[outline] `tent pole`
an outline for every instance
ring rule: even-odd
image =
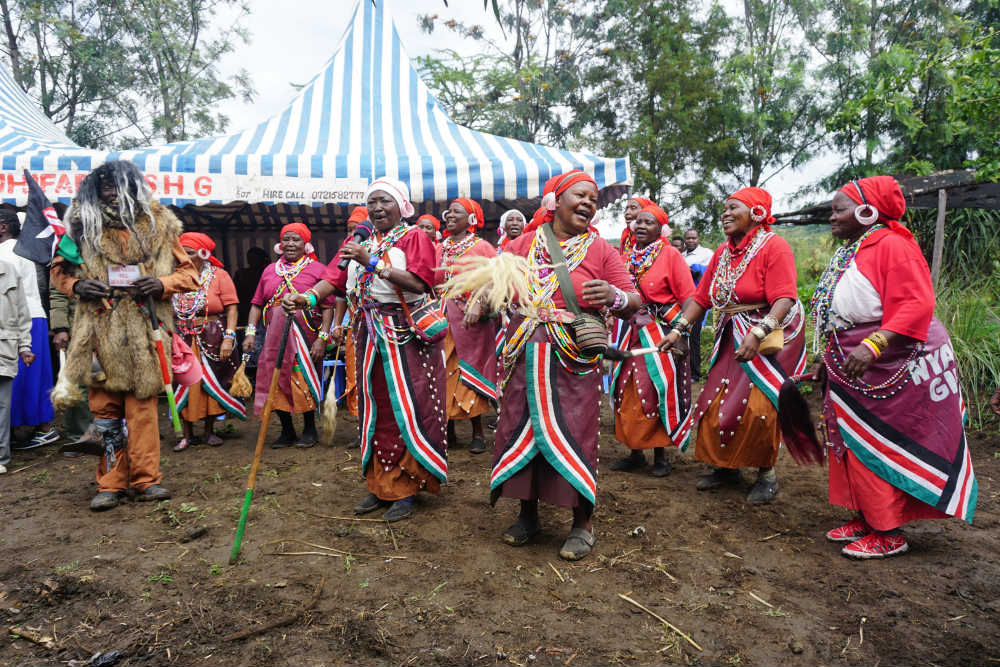
[[[943,188],[938,190],[938,199],[936,225],[932,257],[931,277],[933,286],[936,292],[938,285],[943,255],[944,232],[947,198],[947,190]]]

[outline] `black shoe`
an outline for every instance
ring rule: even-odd
[[[702,491],[715,489],[724,486],[734,486],[739,484],[741,480],[739,469],[716,468],[713,472],[703,476],[699,479],[696,485],[697,490]]]
[[[114,508],[119,504],[122,494],[119,492],[113,492],[107,491],[105,492],[100,492],[90,501],[90,509],[95,512],[104,511]]]
[[[317,442],[317,435],[314,433],[310,433],[304,432],[301,438],[294,444],[298,448],[309,448],[314,446]]]
[[[626,472],[636,470],[646,466],[647,462],[644,455],[635,456],[634,454],[617,461],[610,465],[610,470],[615,471],[621,471]]]
[[[541,531],[540,525],[537,520],[529,521],[519,516],[516,522],[507,529],[501,536],[502,541],[513,546],[522,546],[527,543]]]
[[[141,492],[136,495],[135,500],[142,502],[159,501],[170,499],[171,495],[169,491],[159,484],[153,484]]]
[[[395,522],[411,517],[414,501],[413,496],[395,501],[383,517],[386,522]]]
[[[768,480],[760,476],[748,494],[747,501],[751,504],[755,505],[766,504],[772,501],[775,497],[778,491],[778,483],[776,479]]]
[[[367,514],[385,506],[387,503],[379,498],[373,493],[369,493],[353,510],[355,515]]]
[[[272,449],[286,448],[294,444],[298,441],[298,437],[294,432],[288,433],[283,432],[271,445]]]
[[[469,447],[469,452],[473,454],[480,454],[485,452],[487,448],[484,438],[478,437],[471,440]]]
[[[670,474],[672,467],[669,461],[665,460],[654,461],[653,465],[649,471],[649,474],[654,477],[664,477]]]

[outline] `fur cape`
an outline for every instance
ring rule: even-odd
[[[148,316],[131,296],[116,291],[111,300],[114,307],[108,310],[102,302],[78,302],[65,364],[60,374],[60,384],[67,382],[77,385],[98,387],[107,391],[134,394],[139,400],[157,396],[163,389],[164,383]],[[177,263],[172,250],[182,230],[182,222],[168,209],[154,200],[150,208],[155,220],[155,229],[149,217],[143,213],[137,214],[134,226],[137,234],[129,234],[126,242],[122,243],[120,235],[107,228],[97,249],[82,239],[82,222],[75,216],[69,220],[68,233],[79,246],[84,263],[76,268],[76,276],[107,282],[109,266],[139,264],[141,275],[161,277],[174,273]],[[156,303],[156,315],[168,332],[174,331],[174,314],[170,300],[161,300]],[[106,380],[97,382],[92,371],[94,354],[103,369]],[[163,335],[168,360],[171,353],[171,336]]]

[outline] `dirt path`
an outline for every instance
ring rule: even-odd
[[[753,664],[814,665],[960,665],[1000,663],[1000,515],[997,508],[1000,439],[995,434],[971,438],[980,492],[975,527],[953,520],[920,522],[908,530],[912,552],[889,561],[860,563],[844,559],[822,533],[849,515],[825,502],[825,471],[797,468],[784,455],[778,466],[782,492],[772,505],[752,508],[743,502],[748,487],[700,494],[693,489],[702,464],[674,457],[675,472],[665,479],[607,472],[607,464],[621,454],[605,421],[594,555],[577,565],[561,562],[556,553],[568,526],[569,513],[543,507],[544,535],[528,548],[511,549],[497,539],[516,514],[513,502],[501,501],[494,510],[487,503],[489,455],[472,456],[463,448],[452,452],[450,481],[440,496],[424,498],[412,520],[395,525],[320,517],[351,517],[351,508],[363,494],[352,422],[342,421],[334,448],[266,450],[240,565],[226,566],[255,433],[253,425],[238,425],[242,435],[217,448],[198,446],[177,455],[164,446],[163,471],[175,499],[159,506],[129,502],[100,516],[86,509],[94,490],[93,459],[63,459],[53,450],[15,453],[14,472],[0,478],[0,617],[3,623],[53,638],[53,649],[10,635],[0,645],[0,665],[85,660],[98,651],[122,650],[127,665],[338,664],[428,665]],[[323,575],[327,583],[314,608],[290,624],[244,640],[224,641],[223,636],[291,614],[308,602]],[[621,600],[625,593],[688,634],[701,651],[649,615]]]

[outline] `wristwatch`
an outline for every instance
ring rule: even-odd
[[[379,260],[376,265],[374,270],[379,277],[383,279],[388,279],[391,270],[391,266],[383,260]]]

